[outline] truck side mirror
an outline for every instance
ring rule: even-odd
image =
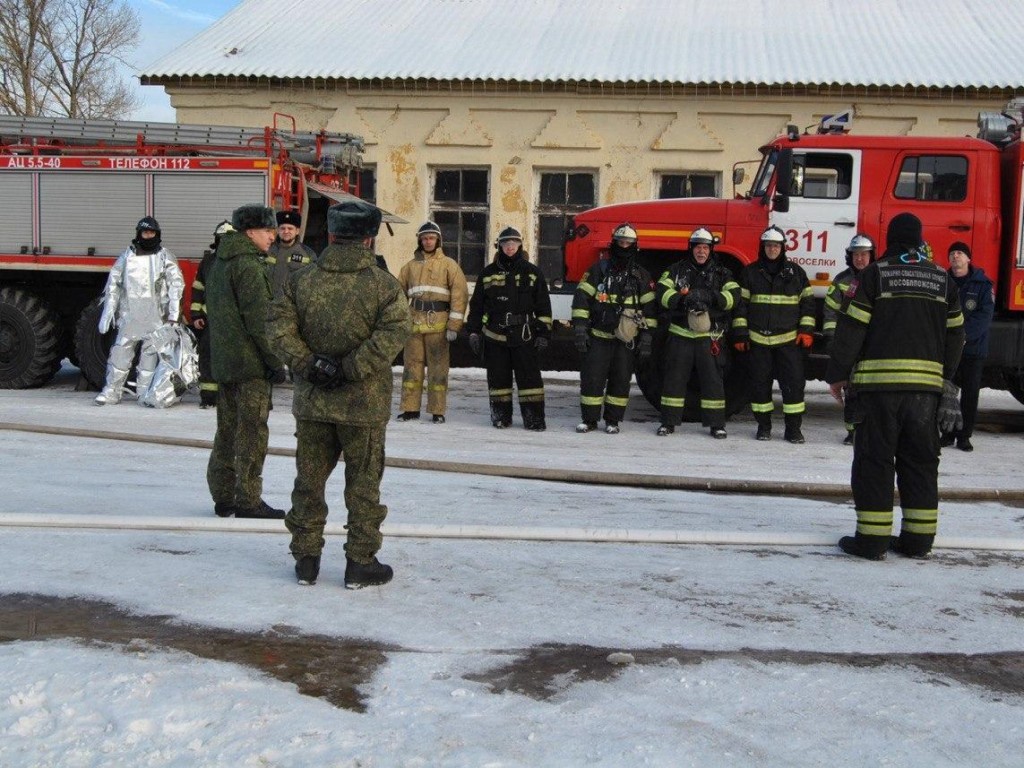
[[[786,148],[780,151],[777,164],[775,194],[772,201],[774,210],[781,213],[789,212],[789,195],[792,183],[793,161],[793,154],[791,149]]]
[[[738,186],[742,184],[745,178],[745,168],[738,166],[739,167],[734,167],[732,175],[732,182],[734,186]]]

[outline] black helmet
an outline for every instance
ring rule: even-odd
[[[328,208],[328,230],[329,234],[340,239],[361,239],[369,237],[375,237],[378,233],[382,219],[381,210],[375,206],[362,200],[344,201]]]
[[[161,232],[160,227],[156,219],[150,216],[146,216],[139,220],[136,226],[135,237],[132,241],[137,253],[148,254],[156,253],[161,247]],[[145,238],[141,237],[143,232],[150,232],[154,233],[155,237]]]
[[[435,234],[439,240],[443,236],[439,227],[435,222],[429,220],[420,226],[417,232],[417,238],[427,234]]]
[[[512,240],[516,240],[522,243],[523,239],[521,232],[514,227],[508,226],[501,230],[494,245],[500,246],[505,241]]]
[[[139,220],[136,226],[136,233],[137,235],[143,231],[154,231],[159,238],[161,232],[160,225],[154,217],[146,216]]]

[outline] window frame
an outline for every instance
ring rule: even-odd
[[[429,219],[438,223],[443,232],[442,247],[447,255],[457,261],[468,278],[475,279],[489,261],[488,235],[490,228],[491,213],[490,208],[492,193],[491,187],[492,169],[486,165],[444,165],[429,165]],[[437,200],[438,173],[459,172],[459,200]],[[464,200],[465,172],[484,172],[484,202]],[[482,218],[482,226],[467,230],[464,221],[466,217]],[[479,243],[466,241],[465,233],[479,231]],[[459,233],[457,237],[451,237],[452,224],[450,220],[453,214],[459,220],[454,230]]]
[[[533,223],[535,234],[533,260],[541,269],[548,281],[563,280],[565,276],[565,270],[563,250],[565,232],[571,219],[577,214],[595,207],[598,203],[598,195],[600,175],[597,168],[537,166],[533,170],[534,182],[536,186],[536,192],[534,196]],[[589,176],[592,181],[592,196],[589,202],[570,203],[570,176]],[[561,175],[565,177],[564,198],[564,203],[546,202],[541,200],[545,185],[544,176]],[[547,228],[543,220],[561,217],[559,241],[557,245],[544,243]]]

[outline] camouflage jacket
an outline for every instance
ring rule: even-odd
[[[297,419],[346,424],[372,424],[386,421],[390,414],[392,394],[392,364],[411,332],[409,308],[398,281],[391,275],[376,267],[374,254],[358,241],[328,245],[312,265],[291,275],[285,286],[284,295],[272,303],[269,322],[269,336],[296,374],[293,413]],[[311,385],[305,377],[315,353],[329,357],[341,364],[345,382],[341,387],[329,390]]]
[[[205,302],[210,331],[213,379],[221,383],[237,383],[266,377],[270,371],[280,368],[282,364],[270,345],[265,332],[265,324],[271,297],[271,289],[261,262],[263,254],[249,238],[240,233],[228,233],[222,239],[205,280]]]

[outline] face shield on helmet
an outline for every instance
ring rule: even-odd
[[[760,243],[773,243],[784,244],[786,239],[783,231],[778,227],[773,225],[762,232],[760,239]]]

